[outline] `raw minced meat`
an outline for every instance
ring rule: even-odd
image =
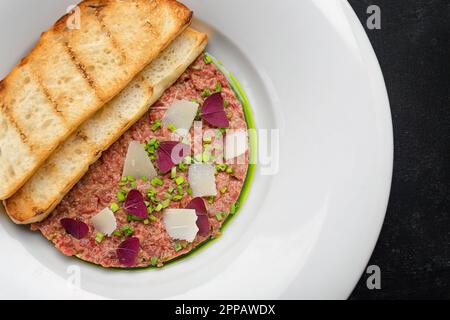
[[[107,267],[123,267],[119,262],[116,250],[126,235],[105,237],[99,244],[96,240],[96,232],[90,220],[96,214],[116,200],[117,193],[121,188],[119,184],[128,147],[130,140],[145,143],[154,138],[160,141],[171,140],[172,132],[165,127],[152,132],[152,125],[157,119],[162,119],[167,109],[175,99],[203,101],[202,94],[206,88],[212,93],[220,86],[222,95],[228,104],[226,109],[230,120],[230,129],[247,130],[243,107],[232,91],[225,76],[212,64],[205,64],[201,56],[180,78],[176,83],[165,92],[158,102],[151,107],[150,111],[135,124],[92,165],[87,173],[64,198],[51,215],[45,221],[33,225],[32,230],[40,230],[45,237],[53,242],[58,250],[69,256],[76,256],[83,260]],[[218,194],[212,203],[205,197],[210,223],[210,233],[206,236],[197,235],[192,244],[171,239],[166,231],[162,221],[163,210],[153,213],[154,219],[145,224],[141,221],[128,221],[127,214],[121,207],[115,214],[119,230],[124,226],[130,226],[134,231],[133,236],[139,238],[141,247],[135,267],[144,267],[156,262],[160,266],[166,262],[185,254],[209,238],[217,236],[223,223],[230,212],[230,208],[238,199],[246,177],[248,167],[249,151],[239,161],[230,165],[233,169],[233,173],[219,172],[216,178]],[[66,233],[60,222],[64,218],[79,219],[89,225],[90,232],[85,238],[78,240]],[[148,188],[154,188],[161,199],[170,187],[177,188],[169,173],[159,177],[165,182],[163,186],[152,187],[149,182],[137,179],[137,187],[146,197]],[[188,194],[180,201],[171,201],[169,208],[183,208],[193,199]],[[178,169],[177,176],[183,176],[187,182],[187,169],[184,173]],[[203,121],[202,130],[214,129]],[[192,138],[194,129],[192,128],[190,133]]]

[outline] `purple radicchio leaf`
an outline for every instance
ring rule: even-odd
[[[147,218],[148,214],[147,208],[145,204],[143,195],[138,191],[138,190],[134,189],[128,192],[124,205],[124,208],[129,214],[134,216],[140,218],[144,219]]]
[[[140,249],[140,243],[139,239],[135,237],[131,237],[122,242],[119,246],[117,250],[117,255],[120,263],[123,265],[130,267],[134,266],[136,264],[136,260]]]
[[[68,233],[74,237],[75,238],[79,240],[83,238],[88,234],[89,230],[89,228],[87,224],[81,221],[73,219],[67,218],[65,218],[60,220],[60,222],[63,227],[66,231]]]
[[[221,93],[214,93],[206,99],[202,107],[201,111],[201,115],[202,119],[211,125],[215,127],[222,128],[228,128],[230,125],[224,107],[224,100]]]
[[[189,150],[189,146],[185,144],[179,142],[173,141],[167,141],[165,142],[161,142],[157,150],[157,159],[156,159],[159,170],[163,173],[166,173],[172,169],[176,165],[180,163],[188,154]]]

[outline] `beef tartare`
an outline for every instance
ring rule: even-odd
[[[157,103],[92,165],[87,173],[68,194],[45,221],[32,225],[32,230],[38,230],[64,254],[106,267],[133,267],[162,266],[169,261],[186,254],[205,241],[218,236],[225,219],[236,211],[236,205],[245,181],[249,164],[249,152],[248,143],[242,148],[242,141],[232,147],[226,137],[248,130],[242,105],[230,87],[227,79],[218,69],[208,56],[203,55],[189,68],[173,86],[166,91]],[[145,163],[145,159],[130,159],[130,153],[137,154],[141,145],[151,163],[147,165],[155,167],[154,174],[136,176],[124,174],[128,166],[134,170],[137,162]],[[189,113],[183,107],[193,107],[193,120],[184,133],[170,121],[184,124]],[[179,159],[169,159],[168,154],[178,146],[182,146],[178,151]],[[207,178],[209,168],[213,179]],[[138,151],[132,152],[132,146]]]

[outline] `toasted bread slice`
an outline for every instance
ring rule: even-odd
[[[42,221],[54,208],[87,171],[90,165],[98,159],[103,151],[107,149],[128,129],[147,112],[150,106],[157,101],[166,89],[176,81],[187,68],[203,51],[207,42],[207,35],[188,28],[184,33],[177,38],[161,55],[134,78],[132,82],[116,97],[87,121],[63,144],[54,153],[27,183],[12,197],[3,202],[8,214],[15,223],[26,224]]]
[[[48,31],[43,34],[37,45],[32,51],[0,84],[0,182],[0,201],[8,198],[22,186],[44,162],[57,147],[64,141],[85,121],[115,96],[189,25],[193,13],[187,8],[174,0],[88,0],[81,3],[75,13],[79,15],[79,29],[69,23],[71,16],[67,15],[62,18]]]

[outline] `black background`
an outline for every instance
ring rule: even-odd
[[[368,274],[363,274],[350,299],[450,299],[450,113],[450,0],[349,0],[369,36],[382,68],[390,100],[394,131],[394,172],[390,199],[384,226],[369,265],[378,265],[381,269],[381,290],[368,290],[366,284]],[[381,10],[381,30],[370,30],[366,27],[367,9],[371,5],[378,5]]]

